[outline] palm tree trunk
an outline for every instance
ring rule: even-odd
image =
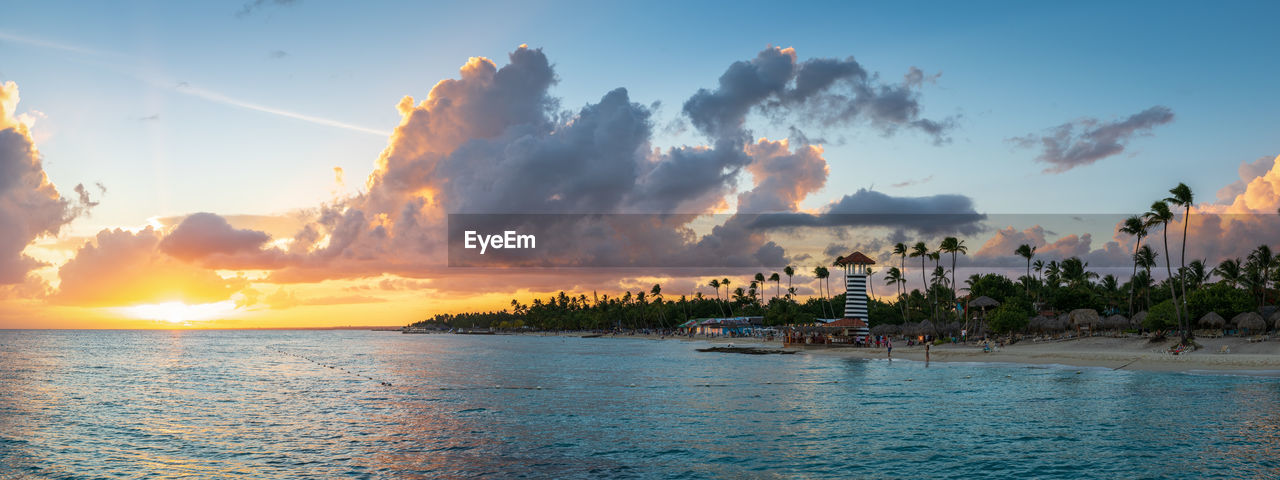
[[[952,307],[957,309],[955,313],[958,319],[960,312],[957,304],[957,296],[956,273],[956,251],[952,251],[953,262],[952,263],[952,280],[951,284],[952,294]]]
[[[1164,246],[1167,272],[1168,276],[1168,281],[1177,320],[1179,329],[1185,339],[1185,332],[1183,329],[1182,317],[1181,310],[1178,305],[1178,299],[1176,290],[1174,286],[1171,268],[1171,263],[1169,257],[1169,252],[1167,246],[1167,223],[1165,223],[1162,233],[1164,238]]]
[[[1186,284],[1185,280],[1186,272],[1185,254],[1189,224],[1190,204],[1185,207],[1183,240],[1181,248],[1181,255],[1180,259],[1181,267],[1180,274],[1181,296],[1181,308],[1189,317],[1189,311],[1187,307],[1186,300],[1187,295],[1186,290]],[[1190,318],[1187,320],[1189,328]]]
[[[1138,236],[1135,245],[1135,252],[1133,257],[1134,263],[1133,273],[1131,274],[1130,285],[1129,312],[1129,317],[1132,318],[1134,314],[1133,310],[1134,296],[1137,287],[1133,283],[1136,276],[1136,272],[1138,265],[1137,255],[1142,238],[1141,236]]]

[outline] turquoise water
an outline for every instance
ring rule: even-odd
[[[1280,378],[1117,371],[1095,369],[850,360],[818,355],[754,356],[695,352],[698,342],[503,336],[417,335],[359,331],[0,331],[0,478],[204,478],[224,476],[263,478],[421,478],[492,477],[565,478],[942,478],[1007,477],[1040,478],[1256,478],[1280,475]]]

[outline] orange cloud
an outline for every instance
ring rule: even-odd
[[[231,299],[231,295],[245,286],[246,280],[239,278],[226,279],[212,271],[183,262],[159,251],[162,235],[150,227],[135,233],[120,229],[104,230],[78,251],[75,257],[58,270],[60,284],[53,298],[56,303],[83,306],[119,306],[146,303],[157,303],[178,301],[190,304],[212,303]]]

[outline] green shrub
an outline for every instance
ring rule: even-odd
[[[1155,305],[1151,308],[1143,322],[1143,326],[1150,330],[1161,330],[1177,327],[1177,314],[1175,311],[1173,301],[1169,299],[1161,302]]]
[[[995,310],[987,317],[989,326],[993,332],[1002,334],[1025,329],[1029,321],[1030,313],[1014,303],[1002,305]]]

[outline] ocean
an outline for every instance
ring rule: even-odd
[[[570,478],[1280,478],[1280,379],[1265,376],[1146,372],[1073,367],[864,360],[809,354],[761,356],[696,352],[699,342],[523,336],[414,335],[367,331],[0,331],[0,478]]]

